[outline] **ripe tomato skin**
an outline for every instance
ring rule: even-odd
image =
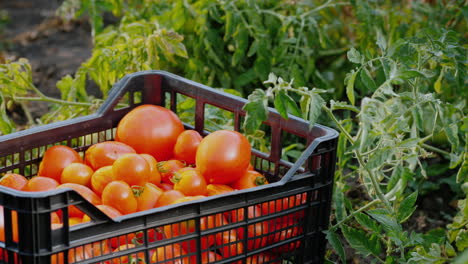
[[[139,153],[146,153],[152,155],[156,160],[161,161],[170,159],[173,155],[173,151],[177,138],[184,130],[183,124],[174,112],[161,106],[149,105],[142,105],[133,109],[122,118],[117,127],[117,136],[119,141],[131,146]]]
[[[163,193],[163,192],[160,188],[153,184],[148,182],[142,188],[138,188],[136,191],[137,209],[137,211],[143,211],[148,210],[154,208],[159,198]]]
[[[42,176],[50,177],[57,181],[60,181],[61,173],[65,167],[72,163],[82,163],[82,159],[80,155],[73,149],[67,146],[63,145],[56,145],[46,150],[44,154],[41,162],[39,166],[38,173],[37,175]]]
[[[158,186],[164,191],[174,190],[173,189],[173,184],[163,183],[162,183]]]
[[[112,166],[105,166],[96,170],[91,177],[91,186],[93,191],[99,195],[102,195],[102,192],[106,185],[112,181],[113,179],[113,175]]]
[[[73,263],[84,260],[89,259],[92,257],[92,249],[89,247],[86,248],[82,246],[79,247],[70,249],[68,252],[68,262],[66,263]],[[62,251],[61,253],[55,254],[51,256],[51,264],[63,264],[65,263],[64,254]]]
[[[203,138],[198,147],[196,155],[196,167],[206,179],[207,183],[226,184],[232,183],[239,179],[247,170],[250,163],[251,155],[251,147],[246,137],[239,133],[239,132],[227,130],[218,130]]]
[[[63,169],[60,180],[61,183],[74,183],[82,185],[89,187],[91,187],[90,182],[91,184],[91,176],[92,176],[94,172],[92,168],[85,164],[81,163],[71,163]]]
[[[247,258],[246,263],[247,264],[261,264],[265,263],[280,264],[281,262],[280,260],[272,262],[271,262],[273,258],[272,256],[266,253],[260,253],[255,255],[254,255]]]
[[[223,258],[227,258],[236,256],[243,253],[244,251],[242,240],[239,240],[235,232],[231,230],[216,234],[216,245],[221,246],[220,251]]]
[[[155,206],[156,207],[160,207],[171,204],[176,200],[185,196],[182,192],[175,190],[168,190],[170,191],[165,191],[159,198]]]
[[[221,184],[208,184],[207,187],[207,196],[212,196],[216,195],[231,192],[235,190],[231,187],[227,185]]]
[[[166,161],[163,161],[158,163],[158,169],[161,175],[161,179],[162,183],[165,183],[173,185],[172,178],[174,175],[174,173],[185,167],[185,165],[182,161],[176,160],[170,160]]]
[[[106,141],[104,142],[96,143],[87,149],[85,153],[85,163],[91,167],[96,170],[102,167],[112,165],[118,158],[124,154],[133,153],[137,152],[131,147],[121,142],[115,141]]]
[[[52,190],[56,188],[59,184],[55,179],[47,177],[41,176],[35,176],[29,180],[26,186],[24,187],[23,191],[33,192],[46,191]]]
[[[184,264],[195,263],[190,261],[188,257],[184,257],[187,253],[177,244],[170,244],[170,245],[159,247],[154,251],[152,252],[151,259],[151,263],[162,262],[160,263],[169,264]],[[175,259],[170,261],[166,261],[166,259]]]
[[[196,151],[202,139],[201,135],[197,131],[193,130],[186,130],[179,135],[176,142],[174,149],[174,158],[180,160],[184,161],[188,164],[195,164]]]
[[[116,160],[112,166],[113,176],[113,181],[125,181],[131,186],[135,185],[142,186],[150,180],[151,169],[146,159],[142,157],[138,154],[124,154]]]
[[[205,178],[196,170],[185,170],[173,177],[174,185],[174,190],[180,190],[183,194],[187,196],[206,195],[207,190],[207,186]]]
[[[13,173],[6,173],[0,180],[0,185],[11,188],[17,190],[23,190],[27,184],[28,183],[28,179],[25,177],[19,174]]]
[[[90,189],[87,187],[79,184],[71,183],[65,183],[58,186],[57,189],[68,188],[75,190],[77,192],[92,204],[97,205],[102,204],[101,198]],[[74,206],[69,206],[69,216],[72,217],[77,217],[81,219],[83,218],[84,214],[81,210]]]
[[[152,156],[148,154],[140,154],[148,163],[150,167],[150,173],[149,182],[155,184],[155,185],[159,185],[161,182],[161,175],[158,169],[158,163],[156,159]]]
[[[108,216],[111,218],[115,218],[123,215],[116,209],[108,205],[100,204],[102,205],[97,205],[96,207],[106,214]],[[85,214],[82,219],[82,223],[88,222],[92,220],[90,218],[89,216]]]
[[[301,227],[294,226],[274,233],[268,237],[269,244],[277,243],[282,241],[302,235],[303,232]],[[300,247],[301,242],[302,241],[298,240],[288,244],[278,247],[272,249],[272,252],[277,253],[283,253],[290,252],[295,250]]]
[[[137,211],[137,201],[130,186],[126,182],[122,181],[113,181],[107,185],[104,189],[102,194],[102,198],[103,204],[108,205],[113,207],[123,214],[128,214],[133,213]]]
[[[263,175],[256,171],[250,170],[248,170],[235,182],[231,185],[234,189],[246,189],[255,187],[263,185],[268,183],[267,179]]]

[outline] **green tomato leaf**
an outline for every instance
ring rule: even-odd
[[[370,75],[370,74],[367,69],[364,68],[364,69],[360,71],[360,79],[362,82],[366,87],[368,89],[371,91],[375,91],[377,88],[377,87],[373,79]]]
[[[371,254],[375,256],[380,255],[382,247],[380,241],[376,235],[367,236],[362,230],[360,230],[343,225],[341,228],[344,236],[351,246],[353,248],[362,254],[366,257]]]
[[[359,224],[367,229],[376,233],[380,233],[381,231],[380,225],[373,219],[371,218],[367,215],[363,213],[358,213],[354,216],[355,218]]]
[[[354,72],[354,69],[352,72],[347,74],[347,78],[346,91],[347,96],[349,100],[352,105],[356,105],[355,104],[354,85],[356,78],[358,72]]]
[[[312,92],[310,94],[311,102],[310,100],[309,115],[308,120],[309,122],[309,126],[312,127],[316,122],[316,121],[321,113],[321,109],[325,102],[324,100],[319,94]]]
[[[274,100],[274,105],[276,109],[282,117],[286,119],[288,118],[288,114],[287,110],[286,101],[285,97],[287,96],[285,91],[283,90],[279,90],[276,94]]]
[[[372,154],[371,154],[366,166],[369,169],[373,169],[378,168],[381,166],[393,155],[394,149],[390,147],[384,147],[379,149]]]
[[[335,232],[331,231],[327,230],[329,231],[324,231],[326,235],[326,239],[335,250],[338,255],[342,261],[342,263],[345,263],[346,261],[346,256],[344,248],[338,236]]]
[[[411,194],[403,200],[397,212],[397,220],[401,223],[405,222],[413,213],[415,211],[416,207],[414,206],[416,202],[418,194],[417,191]]]
[[[456,246],[459,252],[461,252],[468,248],[468,230],[464,229],[458,233],[458,234],[455,241]]]
[[[464,183],[468,181],[468,153],[464,153],[463,155],[463,159],[462,164],[457,174],[457,175],[456,179],[457,183]]]
[[[266,120],[268,115],[268,98],[263,90],[257,89],[248,96],[248,101],[242,109],[246,111],[246,115],[243,126],[247,134],[251,134],[255,132],[260,126],[262,122]]]
[[[363,59],[360,53],[353,47],[347,52],[347,56],[349,60],[350,61],[357,64],[361,64],[362,59]]]

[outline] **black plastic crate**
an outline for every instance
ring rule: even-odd
[[[275,111],[271,109],[268,119],[264,124],[270,140],[268,154],[253,149],[252,163],[257,171],[264,173],[271,183],[257,188],[237,191],[177,205],[173,205],[111,219],[72,190],[58,190],[40,193],[30,193],[17,191],[0,186],[0,204],[3,208],[4,241],[0,242],[0,263],[97,263],[126,263],[123,258],[136,257],[148,263],[201,263],[208,251],[224,254],[224,258],[215,263],[281,263],[284,259],[292,263],[322,263],[326,245],[324,230],[328,228],[336,155],[337,131],[317,124],[310,130],[307,121],[294,117],[285,120]],[[189,97],[194,99],[193,112],[184,116],[192,119],[185,123],[186,128],[192,128],[204,135],[208,134],[206,109],[228,111],[233,129],[240,131],[242,118],[246,115],[242,108],[246,100],[208,87],[163,71],[146,71],[128,75],[114,86],[102,107],[95,114],[29,129],[0,137],[0,173],[15,172],[28,177],[34,176],[41,160],[41,156],[48,147],[59,144],[71,146],[82,154],[91,144],[113,139],[118,122],[128,111],[141,104],[152,104],[166,106],[177,113],[177,100]],[[281,159],[282,141],[285,137],[296,138],[307,146],[298,159],[291,163]],[[91,222],[74,226],[68,226],[68,209],[69,205],[75,205],[92,218]],[[63,215],[63,227],[56,229],[51,228],[51,213],[60,210]],[[121,245],[136,239],[139,243],[134,247],[111,253],[108,244]],[[181,247],[187,249],[179,255],[176,250]],[[231,217],[230,222],[225,222],[222,217]],[[124,98],[129,106],[121,107]],[[18,230],[13,230],[13,223],[17,223]]]

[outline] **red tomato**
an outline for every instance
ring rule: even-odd
[[[96,207],[106,214],[108,216],[111,218],[115,218],[123,215],[116,209],[108,205],[101,204],[103,205],[97,205]],[[91,221],[90,217],[89,216],[85,214],[82,219],[82,223],[83,223]]]
[[[157,202],[159,198],[163,193],[163,192],[160,188],[155,185],[151,183],[147,183],[142,187],[138,187],[140,188],[135,189],[136,185],[134,188],[134,191],[137,202],[137,211],[143,211],[151,209],[155,207]]]
[[[117,127],[117,134],[118,140],[131,146],[139,153],[146,153],[152,155],[156,160],[161,161],[167,160],[173,157],[173,151],[177,138],[184,130],[183,124],[174,112],[161,106],[149,105],[142,105],[133,109],[122,118]]]
[[[212,196],[224,193],[226,193],[234,191],[235,190],[231,187],[227,185],[221,184],[208,184],[207,187],[207,194],[208,196]]]
[[[131,147],[121,142],[113,141],[104,141],[106,142],[101,142],[93,145],[86,150],[85,155],[85,163],[92,167],[95,171],[96,170],[102,167],[112,165],[118,158],[124,154],[131,153],[136,153],[136,151]]]
[[[113,181],[107,185],[104,189],[102,194],[102,198],[103,204],[108,205],[113,207],[123,214],[128,214],[133,213],[137,211],[137,201],[130,186],[124,181]]]
[[[161,175],[158,169],[158,163],[156,159],[152,156],[148,154],[140,154],[148,163],[150,167],[150,175],[149,182],[154,184],[159,185],[161,182]]]
[[[125,255],[121,257],[112,259],[112,263],[115,264],[127,264],[131,263],[140,264],[146,263],[146,259],[144,253],[145,252],[137,252],[139,253],[134,253],[129,256],[130,255]],[[114,252],[124,251],[128,249],[135,248],[135,245],[131,243],[127,244],[125,244],[120,246],[113,251]]]
[[[102,195],[102,192],[106,185],[112,181],[113,177],[112,166],[105,166],[96,170],[91,177],[91,186],[92,188],[97,194]]]
[[[184,172],[178,173],[173,177],[174,185],[174,190],[180,190],[183,194],[187,196],[206,195],[207,190],[207,186],[205,178],[196,170],[185,170]]]
[[[157,202],[155,207],[160,207],[171,204],[176,200],[185,196],[182,192],[175,190],[168,190],[170,191],[165,191],[159,198]]]
[[[151,258],[151,263],[155,263],[158,262],[166,264],[188,264],[193,262],[190,262],[188,257],[184,256],[187,254],[179,245],[175,244],[159,247],[154,251],[153,252]],[[174,259],[170,261],[165,261],[169,259]]]
[[[266,236],[269,232],[269,226],[267,221],[265,221],[252,224],[248,225],[247,229],[248,238],[249,238],[247,246],[248,250],[252,250],[260,248],[265,247],[267,242],[267,236]],[[244,209],[242,208],[240,209],[231,211],[230,222],[233,223],[239,222],[245,220]],[[261,216],[261,210],[259,206],[249,206],[247,210],[248,212],[248,219],[253,219],[257,218]],[[244,239],[244,227],[239,227],[237,230],[237,236],[240,240]]]
[[[37,175],[49,177],[54,179],[59,182],[63,169],[67,166],[72,163],[82,163],[82,159],[80,155],[73,149],[67,146],[63,145],[56,145],[46,150],[39,166],[38,173]]]
[[[92,168],[85,164],[81,163],[72,163],[63,169],[60,180],[61,183],[74,183],[82,185],[89,187],[91,187],[91,178],[94,172]]]
[[[179,135],[176,142],[174,149],[174,158],[180,160],[184,161],[188,164],[195,164],[196,151],[202,139],[201,135],[197,131],[193,130],[186,130]]]
[[[268,183],[267,179],[261,174],[256,171],[250,170],[248,170],[235,182],[231,185],[234,189],[246,189],[255,187],[263,185]]]
[[[51,212],[51,223],[54,224],[60,224],[61,222],[61,220],[57,212]]]
[[[272,201],[262,203],[261,208],[262,206],[262,214],[271,214],[297,206],[304,204],[307,202],[307,193],[304,193],[295,195],[287,197],[286,197]]]
[[[28,183],[28,179],[25,177],[19,174],[11,173],[6,173],[0,180],[0,185],[11,188],[17,190],[23,190],[27,184]]]
[[[161,175],[161,180],[164,184],[165,183],[173,185],[172,178],[174,174],[174,173],[185,167],[185,165],[182,161],[176,160],[170,160],[166,161],[163,161],[158,163],[158,169]]]
[[[69,261],[65,262],[64,253],[62,252],[51,256],[51,264],[56,264],[73,263],[81,261],[92,258],[93,254],[93,250],[91,246],[85,247],[87,246],[78,246],[80,247],[73,248],[68,251],[68,260]]]
[[[40,176],[35,176],[29,180],[27,184],[24,188],[23,190],[26,191],[32,192],[47,191],[55,189],[59,184],[56,180],[52,179],[52,178]]]
[[[255,255],[254,255],[247,258],[246,260],[246,264],[262,264],[264,263],[279,264],[283,262],[281,260],[277,260],[272,262],[273,258],[272,255],[270,255],[266,253],[260,253]]]
[[[164,191],[174,190],[173,189],[173,184],[163,183],[162,183],[158,186]]]
[[[98,205],[102,203],[101,198],[90,189],[88,187],[81,185],[73,183],[65,183],[58,186],[57,189],[65,188],[69,188],[74,190],[80,194],[84,198],[91,203],[95,205]],[[75,206],[70,206],[69,209],[69,216],[72,217],[79,217],[81,220],[85,214]]]
[[[223,130],[219,130],[210,134],[203,139],[198,147],[196,157],[196,167],[206,179],[208,183],[229,184],[238,180],[247,170],[250,163],[251,153],[251,147],[246,137],[235,131]]]

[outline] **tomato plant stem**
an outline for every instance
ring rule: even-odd
[[[422,143],[421,146],[431,151],[436,152],[445,156],[445,157],[449,157],[450,155],[450,153],[441,149],[435,147],[424,143]]]
[[[373,206],[379,202],[381,201],[378,199],[374,199],[376,200],[373,200],[367,204],[354,211],[350,214],[334,225],[330,227],[330,230],[333,231],[337,229],[341,225],[351,219],[356,215],[361,212]]]

